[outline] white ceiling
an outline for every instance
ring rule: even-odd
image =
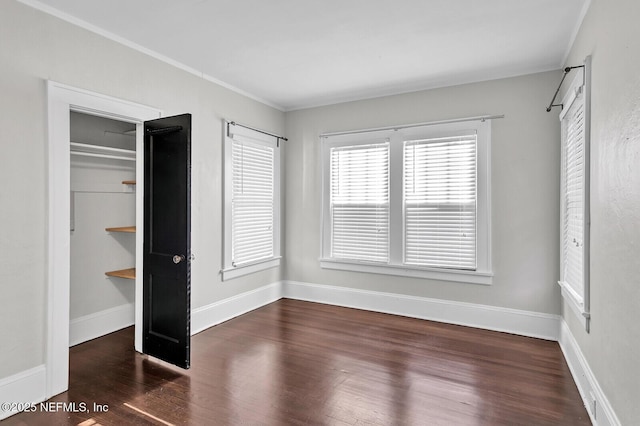
[[[26,3],[174,63],[283,110],[287,110],[525,74],[560,68],[590,0],[235,0],[20,0]]]

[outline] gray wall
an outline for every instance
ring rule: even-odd
[[[560,78],[559,71],[452,87],[296,111],[287,113],[286,133],[289,138],[286,154],[286,249],[285,278],[291,280],[459,301],[555,314],[560,312],[559,288],[556,284],[559,272],[558,250],[559,202],[559,122],[557,116],[546,112],[545,108]],[[495,275],[491,286],[447,282],[321,269],[319,265],[321,232],[321,171],[319,133],[477,116],[485,114],[505,114],[505,119],[494,120],[492,126],[491,157],[493,270]]]
[[[638,424],[640,417],[639,391],[640,371],[640,244],[640,29],[637,22],[640,15],[640,3],[636,0],[621,0],[615,1],[593,0],[567,61],[567,65],[581,64],[587,55],[592,55],[592,73],[591,170],[591,330],[588,335],[576,320],[572,310],[565,305],[563,316],[569,326],[594,374],[622,424]]]
[[[0,116],[2,159],[0,170],[0,338],[1,345],[0,379],[42,364],[45,356],[47,221],[47,125],[46,79],[162,109],[166,115],[188,112],[193,114],[193,164],[192,247],[196,258],[192,270],[192,308],[197,308],[281,279],[279,268],[221,283],[219,273],[221,262],[221,189],[222,117],[281,134],[284,130],[284,113],[210,82],[12,0],[0,1]]]

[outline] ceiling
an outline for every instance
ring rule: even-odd
[[[160,58],[285,111],[340,102],[513,76],[562,68],[567,52],[584,15],[588,0],[254,0],[20,0],[28,4]]]

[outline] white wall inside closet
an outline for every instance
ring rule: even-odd
[[[135,161],[116,158],[121,157],[135,158],[135,124],[122,122],[72,111],[70,115],[71,155],[71,195],[70,304],[70,346],[77,344],[133,324],[135,280],[106,276],[105,272],[135,267],[135,233],[125,232],[109,232],[105,228],[132,226],[136,224],[136,208],[135,185],[122,183],[135,180]],[[111,151],[90,148],[85,144],[116,149]]]

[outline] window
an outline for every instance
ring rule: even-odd
[[[477,136],[474,131],[468,134],[454,137],[444,137],[404,142],[404,255],[405,263],[412,265],[469,270],[476,270],[476,156]]]
[[[279,241],[280,237],[279,215],[280,205],[279,189],[280,183],[280,162],[277,138],[231,123],[225,123],[227,132],[225,137],[224,166],[225,185],[224,194],[224,260],[223,279],[229,279],[279,265],[280,255]]]
[[[460,122],[417,126],[323,136],[324,187],[323,204],[323,254],[320,265],[326,268],[418,277],[485,284],[491,284],[489,212],[489,151],[490,121],[466,121]]]
[[[389,143],[367,144],[331,148],[330,194],[332,218],[331,237],[331,252],[333,258],[337,258],[381,262],[388,262],[389,256]]]
[[[589,329],[589,311],[588,294],[589,272],[588,264],[589,254],[589,114],[588,94],[585,75],[590,71],[585,66],[574,79],[563,101],[563,109],[560,114],[562,138],[561,218],[561,274],[559,283],[562,289],[563,298],[580,319],[587,330]]]

